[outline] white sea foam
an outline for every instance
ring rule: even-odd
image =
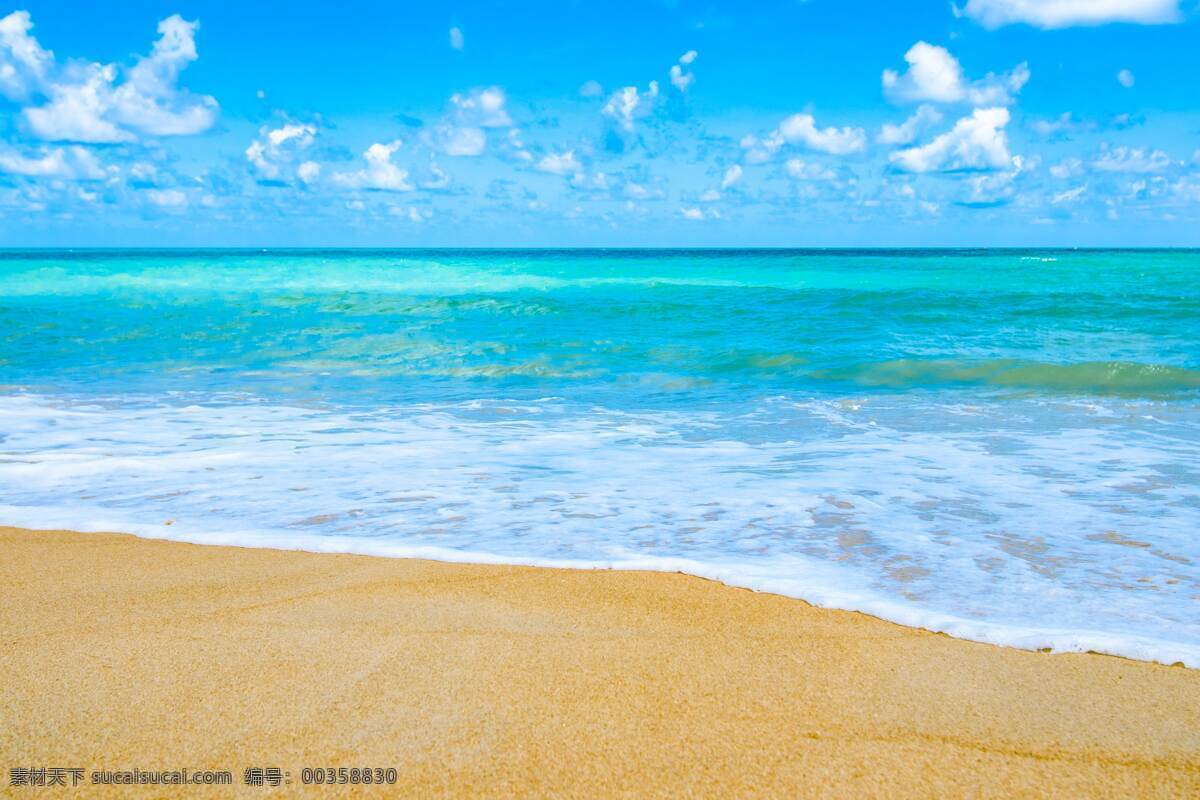
[[[1028,648],[1100,652],[1200,667],[1200,554],[1196,464],[1200,464],[1200,444],[1194,408],[1143,403],[1018,401],[972,407],[899,396],[797,402],[773,397],[749,412],[622,411],[572,405],[557,399],[365,408],[288,406],[235,398],[136,403],[127,398],[88,402],[38,396],[0,396],[0,523],[122,532],[189,541],[479,562],[680,571],[977,640]]]

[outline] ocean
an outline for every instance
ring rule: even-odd
[[[501,251],[97,250],[0,252],[0,524],[110,531],[189,541],[481,562],[680,571],[976,640],[1032,649],[1089,650],[1200,668],[1200,251],[864,250]]]

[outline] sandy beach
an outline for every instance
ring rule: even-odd
[[[1200,791],[1200,672],[1089,654],[1048,655],[976,644],[681,575],[485,566],[191,545],[118,535],[0,529],[3,577],[0,718],[0,753],[6,773],[14,767],[231,770],[240,793],[259,795],[273,790],[241,785],[246,767],[280,767],[298,791],[304,767],[395,767],[398,783],[391,787],[341,787],[340,791],[414,796],[677,796],[685,794],[804,796],[1196,796]],[[228,793],[227,789],[188,787],[181,796]]]

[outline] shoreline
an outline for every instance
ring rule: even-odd
[[[882,596],[823,589],[808,583],[803,590],[795,586],[804,580],[783,581],[773,577],[754,576],[736,568],[717,567],[682,557],[639,557],[623,561],[579,561],[549,558],[528,558],[426,546],[399,546],[374,542],[366,538],[290,535],[283,538],[256,533],[224,534],[209,532],[202,535],[174,532],[172,521],[163,525],[121,530],[120,534],[148,540],[219,547],[436,562],[451,565],[501,566],[574,571],[610,571],[679,574],[732,588],[779,596],[821,609],[858,613],[884,622],[969,642],[1033,652],[1058,654],[1075,653],[1102,655],[1167,666],[1200,669],[1200,647],[1155,639],[1087,630],[1053,630],[1005,625],[906,606]],[[108,534],[114,531],[105,527],[89,528],[0,524],[0,528],[34,531],[65,531],[88,534]]]
[[[682,793],[1031,794],[1180,794],[1200,792],[1200,671],[1096,654],[1045,654],[972,642],[871,617],[674,573],[469,564],[187,543],[126,535],[0,528],[4,578],[2,664],[10,689],[0,700],[0,754],[9,765],[80,766],[91,769],[232,769],[237,780],[248,766],[282,766],[298,780],[302,767],[395,767],[400,791],[411,794]]]
[[[743,570],[705,564],[691,559],[668,557],[640,557],[627,560],[595,561],[517,557],[428,546],[395,546],[364,539],[345,539],[323,536],[245,534],[190,534],[172,528],[173,521],[165,524],[121,529],[120,534],[147,540],[185,543],[205,547],[230,547],[323,555],[353,555],[357,557],[429,561],[441,564],[525,567],[541,570],[653,572],[663,575],[681,575],[721,584],[725,587],[784,597],[818,608],[862,614],[884,622],[975,643],[1059,655],[1073,652],[1114,657],[1172,667],[1200,669],[1200,648],[1191,645],[1100,631],[1055,630],[1007,625],[911,607],[880,596],[821,588],[821,581],[782,581],[773,577],[751,576]],[[7,525],[0,523],[0,528],[36,531],[66,530],[85,534],[111,534],[110,528],[41,527],[37,525]]]

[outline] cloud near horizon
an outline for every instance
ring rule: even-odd
[[[970,0],[924,26],[928,34],[951,24],[976,33],[943,40],[898,31],[888,52],[845,60],[829,87],[795,78],[815,71],[760,70],[753,86],[738,69],[756,50],[724,51],[694,28],[668,52],[642,44],[639,59],[570,59],[531,82],[492,62],[472,66],[471,57],[496,45],[485,40],[489,27],[472,22],[473,52],[465,53],[462,26],[432,25],[428,44],[453,66],[453,79],[433,70],[421,87],[435,99],[414,105],[392,84],[338,83],[351,100],[308,108],[303,63],[288,66],[297,84],[275,88],[259,77],[198,68],[200,21],[173,14],[160,20],[147,48],[124,61],[70,56],[46,45],[30,13],[19,9],[0,18],[0,209],[13,230],[72,230],[71,225],[120,223],[126,231],[170,231],[185,220],[190,226],[368,231],[409,226],[456,241],[464,230],[587,233],[619,242],[630,230],[651,241],[677,224],[739,237],[791,230],[951,231],[983,221],[1025,231],[1036,225],[1078,230],[1141,224],[1182,231],[1200,229],[1200,155],[1189,133],[1200,127],[1196,103],[1159,114],[1166,67],[1146,53],[1121,52],[1119,63],[1099,62],[1084,85],[1077,59],[1069,93],[1051,72],[1064,56],[1043,30],[1082,25],[1088,38],[1106,23],[1166,24],[1187,21],[1177,2],[1127,0]],[[1000,56],[971,42],[993,35],[984,30],[1021,24]],[[291,108],[268,105],[268,97],[292,97]],[[1030,96],[1042,112],[1030,116],[1021,109]],[[837,16],[836,8],[799,11]]]
[[[1055,29],[1076,26],[1091,26],[1115,23],[1131,23],[1148,25],[1176,23],[1183,19],[1178,0],[969,0],[961,13],[990,28],[996,28],[1012,24],[1022,23],[1045,29]]]

